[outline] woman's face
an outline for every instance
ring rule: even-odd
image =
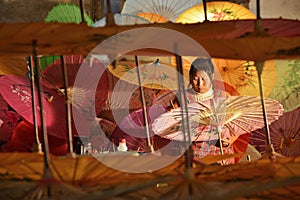
[[[210,89],[212,85],[208,73],[204,71],[198,71],[193,75],[192,80],[191,84],[192,86],[192,87],[196,93],[206,93]]]

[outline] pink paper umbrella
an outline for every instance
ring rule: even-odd
[[[283,114],[278,120],[274,122],[269,126],[270,132],[270,136],[275,152],[276,152],[284,156],[300,156],[300,106],[298,108],[288,112],[283,113]],[[265,144],[266,140],[265,133],[265,127],[251,132],[250,143],[263,154],[265,151]]]
[[[79,69],[87,67],[91,68],[96,66],[94,65],[103,65],[103,70],[105,70],[103,63],[101,63],[96,59],[87,60],[81,55],[65,55],[64,58],[64,63],[67,70],[68,86],[67,88],[72,90],[74,87],[75,80],[78,74]],[[58,89],[63,89],[64,87],[62,67],[61,59],[57,59],[42,71],[43,77],[42,82],[51,88]],[[95,97],[95,107],[97,115],[101,111],[104,105],[108,95],[108,91],[109,83],[108,76],[106,71],[104,71],[101,76],[96,90]],[[86,83],[88,85],[90,80],[87,78]],[[85,76],[83,73],[81,76]],[[77,89],[79,88],[74,88]]]
[[[121,121],[118,125],[114,132],[110,135],[110,140],[117,145],[118,145],[120,139],[125,138],[127,145],[130,150],[134,150],[145,151],[147,144],[147,139],[146,135],[145,124],[143,114],[143,110],[139,109],[131,113],[125,117]],[[147,110],[149,126],[150,127],[153,121],[160,115],[166,111],[163,106],[155,104],[155,105],[147,107]],[[160,149],[166,145],[171,141],[166,139],[165,139],[153,134],[150,128],[150,136],[151,143],[156,151],[157,150]]]
[[[0,77],[0,92],[9,105],[27,121],[33,124],[32,97],[30,80],[22,77],[11,75],[7,75]],[[43,86],[42,94],[43,108],[46,126],[47,128],[48,134],[64,139],[68,138],[67,134],[66,119],[66,109],[64,99],[58,92],[45,86]],[[37,115],[38,126],[41,126],[40,118],[40,114],[38,111],[36,117]],[[40,108],[41,110],[40,106],[36,106],[37,112]],[[73,129],[73,134],[77,134],[75,129]],[[36,103],[38,100],[36,97]]]

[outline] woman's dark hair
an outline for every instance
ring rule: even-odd
[[[189,73],[189,80],[191,84],[193,79],[194,74],[198,71],[204,71],[208,74],[211,81],[212,81],[214,72],[214,66],[211,59],[209,58],[196,58],[191,65]]]

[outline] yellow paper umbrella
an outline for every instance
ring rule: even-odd
[[[178,90],[178,80],[176,66],[171,64],[162,63],[158,60],[157,61],[139,65],[139,69],[141,77],[141,86],[154,89],[171,90]],[[137,72],[135,63],[133,62],[120,62],[115,66],[109,66],[108,68],[111,73],[122,80],[126,81],[133,84],[139,85]],[[184,68],[184,77],[189,77],[188,76],[188,68]],[[188,85],[188,79],[184,78],[184,84],[186,88]]]
[[[254,62],[250,61],[241,60],[225,59],[221,59],[213,58],[214,65],[218,70],[222,78],[223,82],[227,83],[233,87],[240,95],[256,96],[260,95],[259,91],[259,87],[258,76]],[[275,82],[276,73],[275,64],[273,60],[265,62],[263,70],[261,77],[263,82],[263,91],[266,97],[270,94],[273,89]]]
[[[207,20],[212,21],[234,20],[245,19],[254,19],[256,18],[255,14],[246,8],[238,4],[233,3],[229,2],[219,1],[221,2],[215,1],[217,2],[210,2],[206,3],[207,7]],[[181,23],[196,23],[205,21],[205,17],[204,8],[203,4],[198,4],[188,9],[179,15],[179,16],[176,20],[176,22]]]

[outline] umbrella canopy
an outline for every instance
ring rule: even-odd
[[[0,83],[1,93],[3,97],[9,105],[25,119],[29,122],[33,124],[34,123],[33,119],[32,102],[31,85],[29,79],[24,78],[12,75],[6,75],[1,77],[0,78],[1,82]],[[58,137],[58,138],[67,139],[67,129],[65,121],[66,117],[64,98],[57,92],[44,86],[42,93],[43,106],[44,104],[43,110],[45,114],[46,125],[48,130],[48,134]],[[39,111],[37,114],[38,123],[39,127],[41,124]],[[37,104],[37,110],[41,109]],[[77,134],[74,131],[73,134]]]
[[[151,0],[146,2],[142,0],[127,0],[124,5],[121,13],[138,14],[138,13],[147,12],[151,13],[158,14],[170,21],[174,21],[182,12],[191,7],[198,4],[202,3],[202,1],[200,0],[188,0],[184,1],[176,0],[167,1],[159,0]]]
[[[223,81],[233,87],[240,95],[255,96],[260,96],[259,89],[258,75],[256,68],[255,63],[251,61],[241,60],[225,59],[221,59],[213,58],[214,65],[218,71],[219,71]],[[275,66],[275,62],[273,60],[264,62],[263,71],[261,77],[263,84],[263,92],[265,96],[269,95],[273,89],[275,83],[276,71]]]
[[[152,63],[144,64],[138,66],[140,71],[141,79],[141,86],[156,89],[168,90],[169,89],[177,90],[178,86],[178,80],[176,66],[169,64],[162,63],[158,60]],[[109,66],[108,68],[112,74],[118,77],[122,80],[138,85],[139,84],[138,80],[138,76],[135,63],[124,64],[120,63],[120,65],[115,66],[117,67]],[[187,89],[188,83],[188,79],[184,78],[184,84]],[[185,77],[188,77],[188,69],[185,69],[184,72]]]
[[[67,86],[69,90],[70,98],[68,99],[72,100],[73,96],[72,95],[75,89],[76,91],[76,100],[74,96],[73,103],[77,104],[76,101],[82,102],[82,98],[88,98],[86,96],[89,92],[84,88],[74,86],[75,81],[79,71],[80,67],[95,67],[103,64],[96,59],[92,59],[91,63],[87,63],[82,55],[65,55],[64,58],[64,63],[67,70],[67,76],[69,85]],[[42,71],[42,79],[43,83],[49,87],[49,88],[61,90],[64,88],[63,75],[61,58],[54,61]],[[103,72],[98,84],[95,95],[95,99],[94,104],[96,111],[98,114],[102,109],[104,105],[108,95],[108,86],[109,88],[108,76],[104,68],[101,67],[101,72]],[[87,85],[86,88],[89,85],[89,81],[86,81]],[[86,66],[89,64],[91,66]],[[81,76],[85,76],[84,74]]]
[[[144,110],[140,109],[133,112],[126,116],[122,119],[113,133],[111,134],[110,138],[117,146],[120,139],[125,138],[127,146],[131,150],[137,150],[143,152],[146,148],[146,134],[145,123],[143,115],[143,111]],[[163,106],[155,104],[155,105],[147,107],[147,114],[148,118],[149,126],[150,127],[154,120],[159,116],[166,112]],[[151,140],[153,144],[154,150],[163,150],[163,147],[170,143],[170,140],[164,139],[154,135],[150,128]],[[167,153],[171,154],[170,149],[167,149],[170,151]]]
[[[78,24],[82,22],[81,13],[81,11],[79,7],[74,4],[64,3],[60,3],[52,8],[48,13],[45,19],[45,22],[50,22],[69,23],[76,23]],[[94,23],[92,19],[86,14],[88,13],[84,13],[84,19],[88,26],[92,26]]]
[[[205,141],[218,139],[218,134],[216,128],[218,126],[223,126],[222,133],[222,139],[229,140],[245,133],[248,133],[264,126],[264,120],[262,112],[261,100],[260,97],[254,96],[230,96],[225,99],[218,99],[214,106],[209,107],[201,104],[195,103],[188,104],[188,109],[186,112],[190,115],[191,139],[193,141]],[[184,141],[184,137],[188,138],[187,135],[182,133],[181,118],[181,108],[177,108],[170,111],[170,112],[163,114],[154,121],[152,128],[155,133],[163,137],[170,139]],[[274,100],[266,98],[265,100],[265,104],[269,122],[275,121],[282,115],[283,109],[281,104]]]
[[[252,19],[256,19],[256,18],[255,14],[243,6],[238,4],[229,2],[221,1],[216,1],[212,2],[207,2],[206,5],[207,20],[212,21],[233,20]],[[181,23],[196,23],[205,21],[205,15],[204,6],[203,4],[199,4],[187,9],[183,12],[180,14],[176,20],[176,22]]]
[[[299,132],[300,126],[300,107],[288,112],[283,113],[283,114],[278,120],[274,122],[269,126],[271,139],[275,152],[277,152],[284,156],[296,156],[300,155],[300,136]],[[259,150],[263,154],[265,151],[265,134],[266,130],[263,128],[254,131],[251,133],[250,142],[253,146]]]

